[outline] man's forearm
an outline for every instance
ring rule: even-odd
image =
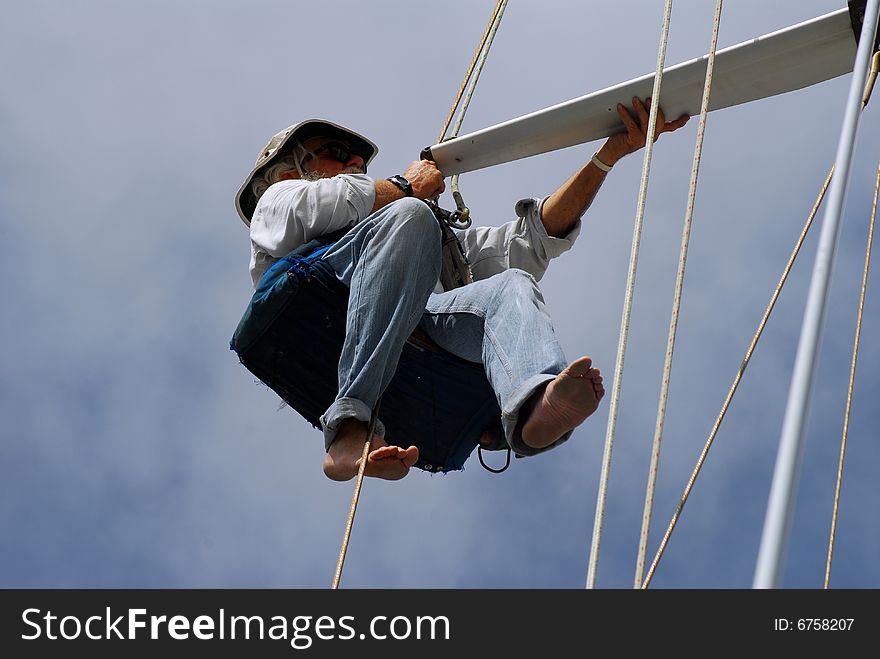
[[[445,190],[445,185],[443,176],[433,161],[425,160],[414,161],[404,172],[403,176],[409,183],[411,187],[411,193],[414,198],[423,200],[435,198]],[[376,195],[372,213],[392,202],[405,196],[404,192],[396,185],[388,180],[375,180],[375,187]]]
[[[389,181],[383,179],[374,181],[375,189],[375,201],[371,213],[375,212],[396,200],[403,198],[405,195],[401,189]]]
[[[582,168],[544,202],[542,216],[542,221],[549,235],[559,237],[567,235],[592,202],[607,173],[595,166],[592,161]],[[629,113],[623,104],[617,104],[617,111],[627,131],[611,135],[597,153],[598,160],[609,166],[613,166],[619,159],[644,147],[648,127],[650,102],[644,103],[637,97],[633,97],[633,114]],[[675,131],[686,124],[689,118],[687,114],[671,122],[667,122],[661,109],[658,109],[654,140],[662,133]]]
[[[563,237],[568,234],[593,201],[607,174],[590,161],[579,170],[555,192],[547,198],[542,208],[542,221],[549,236]],[[610,166],[615,164],[619,158],[605,144],[598,152],[598,159]]]

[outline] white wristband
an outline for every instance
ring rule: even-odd
[[[598,151],[593,154],[591,158],[591,162],[598,168],[604,172],[610,172],[613,166],[608,165],[600,160],[598,157]]]

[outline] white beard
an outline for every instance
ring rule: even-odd
[[[323,176],[317,173],[308,171],[304,171],[301,180],[312,182],[317,181],[323,178],[330,178],[330,176]],[[363,169],[355,166],[344,168],[339,174],[364,174]]]

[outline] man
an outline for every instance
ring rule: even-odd
[[[252,251],[250,270],[255,287],[267,268],[292,250],[320,236],[349,228],[322,257],[349,289],[346,334],[338,367],[339,394],[321,418],[325,440],[324,473],[333,480],[347,480],[356,475],[373,409],[394,375],[405,340],[418,328],[439,347],[464,360],[482,364],[501,408],[504,439],[517,455],[532,455],[560,445],[597,407],[604,394],[602,378],[588,356],[566,363],[536,283],[552,258],[568,250],[579,232],[580,220],[614,163],[645,145],[649,105],[634,97],[632,114],[620,103],[616,109],[627,131],[611,136],[586,164],[548,198],[523,200],[517,204],[518,219],[499,227],[458,230],[456,234],[473,272],[473,282],[456,288],[441,285],[441,227],[425,201],[438,197],[445,189],[443,175],[432,161],[414,161],[401,175],[374,180],[365,173],[378,148],[365,137],[331,122],[311,120],[290,127],[271,138],[236,196],[237,211],[250,228]],[[364,474],[391,480],[403,478],[419,458],[418,447],[389,446],[385,441],[380,411]],[[660,110],[654,139],[686,124],[687,115],[668,123]]]

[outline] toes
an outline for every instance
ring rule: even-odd
[[[411,446],[403,452],[404,454],[401,458],[402,462],[407,468],[411,467],[418,461],[419,453],[417,446]]]
[[[596,396],[599,401],[604,395],[605,391],[602,377],[599,370],[593,368],[586,374],[586,378],[590,380],[592,385],[593,390]]]
[[[413,466],[418,461],[419,453],[417,446],[411,446],[406,449],[396,446],[384,446],[369,452],[368,461],[373,462],[384,460],[393,459],[398,460],[407,467]]]
[[[590,372],[592,365],[592,360],[588,357],[582,357],[571,363],[564,371],[569,375],[575,377],[583,377]]]
[[[399,447],[393,446],[383,446],[373,450],[369,453],[368,458],[371,461],[386,459],[394,457],[394,458],[398,457]]]
[[[397,446],[386,445],[374,449],[368,454],[368,458],[364,473],[367,476],[390,480],[398,480],[403,478],[409,473],[410,469],[418,460],[419,452],[417,447],[411,445],[407,450]],[[362,461],[358,459],[355,464],[352,472],[338,475],[334,472],[328,473],[327,463],[325,459],[325,473],[335,480],[348,480],[358,473]]]

